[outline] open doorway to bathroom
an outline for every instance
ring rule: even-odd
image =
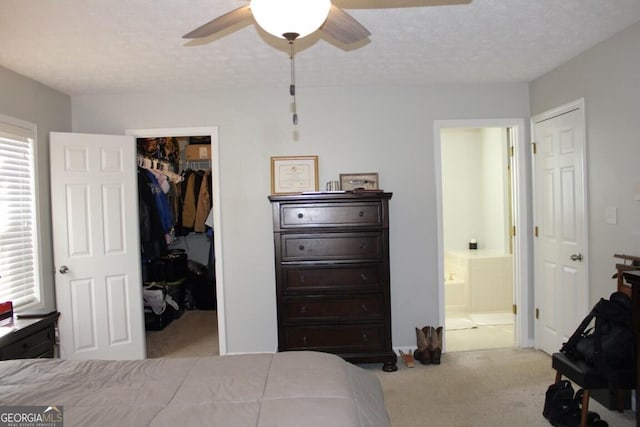
[[[512,347],[516,344],[514,304],[514,246],[513,237],[514,223],[512,165],[513,127],[498,127],[470,126],[440,129],[441,205],[441,254],[443,278],[442,288],[446,351],[466,351],[483,349]]]

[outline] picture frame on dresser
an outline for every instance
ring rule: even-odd
[[[319,190],[318,169],[318,155],[308,155],[304,156],[271,156],[271,195],[284,194],[296,194],[306,192],[316,192]]]
[[[378,173],[341,173],[339,176],[341,189],[347,191],[352,191],[357,189],[370,190],[379,190],[379,178]]]

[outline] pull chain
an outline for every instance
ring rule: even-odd
[[[292,117],[294,126],[298,124],[297,106],[296,101],[295,78],[295,64],[294,43],[293,39],[289,41],[290,49],[291,71],[291,82],[289,90],[290,94],[293,98],[293,115]]]
[[[295,81],[295,65],[294,42],[299,35],[298,33],[284,33],[283,36],[288,42],[290,46],[291,73],[291,82],[289,90],[291,96],[293,96],[293,115],[292,117],[294,126],[298,124],[298,120],[296,100]]]

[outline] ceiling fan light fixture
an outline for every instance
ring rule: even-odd
[[[293,33],[298,34],[298,38],[301,38],[312,33],[322,26],[328,15],[331,5],[331,0],[251,0],[250,6],[253,15],[259,26],[269,33],[280,38],[285,39],[284,33]]]

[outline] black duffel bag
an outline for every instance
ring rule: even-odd
[[[631,318],[631,299],[627,294],[618,291],[611,294],[608,300],[603,298],[596,304],[588,315],[560,350],[573,360],[581,359],[605,374],[623,371],[630,371],[634,369],[634,341]],[[596,324],[592,327],[588,327],[594,319]]]

